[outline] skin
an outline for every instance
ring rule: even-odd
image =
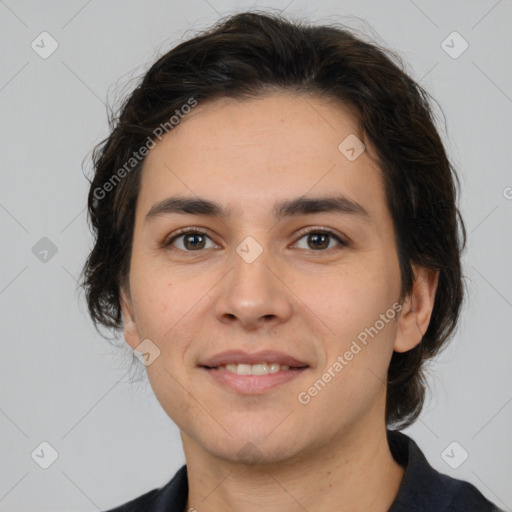
[[[438,274],[415,267],[416,283],[409,297],[402,298],[402,313],[389,323],[306,405],[298,403],[298,393],[308,390],[365,329],[399,301],[401,283],[393,227],[379,170],[373,160],[371,145],[354,161],[349,161],[337,148],[349,134],[358,134],[356,118],[344,107],[317,97],[281,93],[244,101],[225,98],[199,104],[182,122],[149,152],[144,164],[136,214],[129,282],[121,291],[126,342],[134,349],[148,337],[162,352],[146,369],[152,387],[164,410],[180,429],[188,468],[189,494],[187,505],[201,512],[234,510],[241,511],[387,511],[397,494],[404,470],[393,459],[386,440],[385,405],[387,370],[393,351],[408,351],[419,343],[430,321]],[[280,350],[306,362],[311,366],[294,380],[257,396],[244,396],[213,382],[210,376],[197,366],[201,360],[228,349]],[[272,215],[274,203],[302,196],[317,197],[340,193],[366,208],[368,216],[322,212],[277,220]],[[200,196],[232,209],[233,216],[222,218],[176,213],[144,220],[155,203],[175,195]],[[166,247],[164,243],[182,227],[194,227],[207,235],[204,248],[192,250],[183,236]],[[300,230],[329,229],[350,241],[347,247],[332,238],[325,249]],[[254,238],[264,251],[249,264],[235,250],[248,235]]]

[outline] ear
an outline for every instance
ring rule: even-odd
[[[403,306],[398,319],[398,326],[394,346],[394,351],[399,352],[405,352],[412,349],[420,343],[428,327],[433,309],[435,296],[438,283],[439,271],[430,270],[423,267],[413,267],[414,273],[414,281],[412,289],[410,293],[403,303]]]
[[[124,338],[131,348],[134,349],[140,344],[140,339],[137,328],[134,311],[133,304],[128,286],[124,286],[120,288],[120,303],[122,311],[124,332]]]

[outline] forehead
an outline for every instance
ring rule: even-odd
[[[274,204],[290,197],[323,195],[340,193],[360,203],[376,206],[384,202],[380,171],[369,155],[369,146],[355,159],[351,158],[355,152],[345,152],[352,146],[359,153],[362,138],[355,115],[348,109],[338,103],[309,95],[275,94],[248,100],[222,98],[198,104],[189,114],[150,151],[144,162],[139,200],[141,213],[147,213],[154,203],[165,199],[171,195],[194,195],[214,200],[233,212],[239,214]]]

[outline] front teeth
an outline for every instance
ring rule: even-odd
[[[245,364],[229,364],[222,366],[217,367],[217,370],[227,370],[228,372],[235,373],[239,375],[267,375],[270,373],[276,373],[280,371],[284,371],[289,370],[290,367],[286,365],[281,365],[278,363],[260,363],[255,365]]]

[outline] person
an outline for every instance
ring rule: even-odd
[[[186,462],[168,483],[110,511],[369,511],[375,512],[446,511],[480,512],[498,510],[473,484],[441,474],[430,465],[416,443],[400,431],[414,422],[422,409],[425,393],[424,363],[434,357],[454,334],[464,296],[461,265],[466,233],[457,205],[458,179],[436,128],[430,95],[404,71],[399,56],[357,36],[346,27],[313,25],[254,10],[229,16],[163,55],[151,67],[111,121],[111,133],[93,152],[94,172],[88,198],[88,212],[96,241],[81,274],[90,314],[96,324],[124,332],[124,340],[140,358],[158,402],[180,430]]]

